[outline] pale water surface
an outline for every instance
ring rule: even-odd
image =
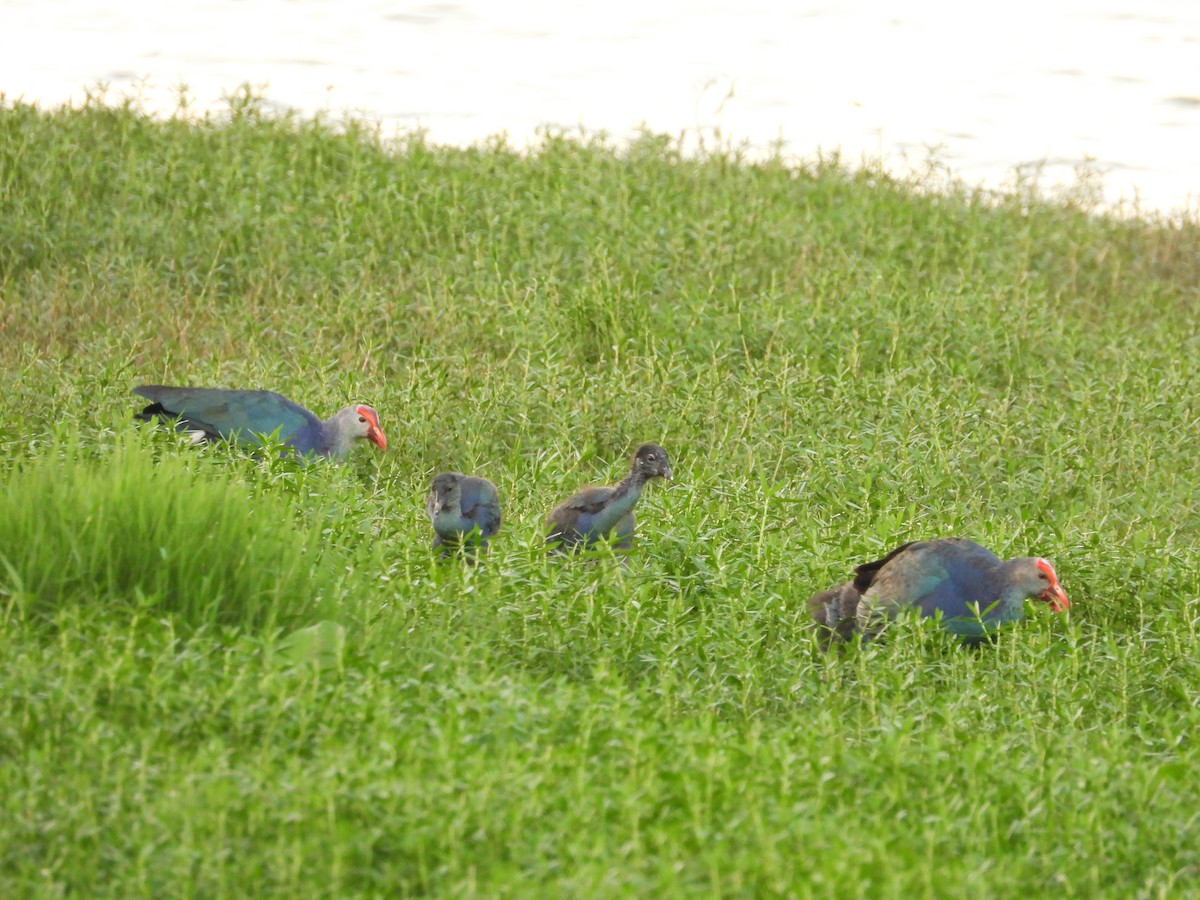
[[[764,151],[777,142],[800,160],[839,148],[845,158],[877,157],[898,173],[922,169],[931,152],[965,181],[1003,188],[1036,171],[1043,187],[1075,184],[1077,168],[1088,159],[1109,204],[1136,198],[1143,210],[1197,210],[1200,199],[1200,0],[1027,0],[982,4],[943,0],[816,2],[489,0],[471,3],[380,2],[376,0],[202,0],[98,4],[78,0],[0,0],[0,92],[47,106],[76,101],[101,82],[113,97],[135,94],[153,111],[171,111],[184,84],[197,110],[223,108],[223,97],[248,82],[279,107],[360,115],[381,122],[387,135],[421,128],[432,141],[466,145],[500,133],[522,147],[545,125],[627,137],[640,127],[685,136],[690,143],[733,140]]]

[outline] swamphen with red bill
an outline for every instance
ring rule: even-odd
[[[907,543],[877,561],[857,566],[855,580],[815,595],[809,600],[811,612],[821,630],[823,643],[849,639],[856,632],[868,637],[879,633],[899,610],[913,608],[926,618],[941,612],[943,627],[967,643],[978,643],[1003,625],[1023,618],[1026,598],[1047,602],[1053,611],[1064,612],[1070,604],[1051,563],[1041,557],[1023,557],[1004,561],[979,544],[959,537]]]
[[[453,472],[439,474],[433,479],[427,499],[426,508],[435,532],[433,549],[442,548],[442,555],[447,556],[460,547],[472,555],[476,549],[486,550],[488,540],[499,531],[502,519],[499,497],[495,486],[489,479]]]
[[[647,482],[656,476],[671,480],[672,474],[666,450],[656,444],[647,443],[640,446],[634,455],[629,474],[614,487],[585,487],[557,506],[546,519],[549,530],[546,540],[556,550],[568,550],[588,547],[602,539],[613,539],[617,548],[630,550],[635,526],[634,509]]]
[[[272,391],[177,387],[144,385],[134,388],[134,392],[152,401],[137,417],[146,421],[156,419],[175,424],[178,429],[192,434],[195,442],[230,440],[248,443],[260,443],[259,437],[275,434],[299,456],[313,455],[342,459],[356,440],[367,439],[383,450],[388,445],[375,409],[364,405],[346,406],[325,422],[303,407]]]

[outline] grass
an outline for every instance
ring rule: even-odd
[[[1199,894],[1200,531],[1196,474],[1200,228],[1195,221],[1102,216],[1078,200],[978,193],[939,177],[907,182],[833,160],[747,162],[734,147],[685,158],[671,139],[646,134],[625,147],[552,133],[527,154],[496,141],[466,150],[384,138],[368,125],[268,115],[245,94],[220,119],[155,121],[127,105],[41,111],[12,101],[0,104],[0,760],[0,892],[7,896],[380,896],[1186,896]],[[981,652],[965,652],[917,622],[881,645],[822,655],[807,628],[806,598],[899,541],[946,534],[969,536],[1004,554],[1051,557],[1074,604],[1069,618],[1036,613]],[[353,400],[376,406],[390,450],[358,449],[344,467],[186,447],[172,434],[135,428],[133,385],[148,382],[275,388],[324,415]],[[677,478],[648,488],[630,563],[548,561],[541,545],[544,512],[582,482],[615,482],[642,440],[666,446]],[[421,501],[432,474],[445,468],[488,475],[501,488],[506,522],[483,566],[437,563]]]
[[[179,622],[197,627],[223,625],[266,628],[320,611],[322,595],[334,595],[337,589],[330,563],[321,556],[321,530],[308,525],[295,532],[279,528],[293,513],[291,506],[246,480],[230,481],[227,466],[213,480],[213,467],[186,462],[175,455],[156,460],[146,442],[131,435],[117,437],[110,447],[102,439],[88,451],[79,432],[56,433],[63,455],[39,457],[15,468],[0,493],[0,568],[6,571],[18,617],[49,619],[82,596],[91,605],[127,603],[175,616]]]

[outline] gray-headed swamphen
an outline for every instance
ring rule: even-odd
[[[808,603],[825,643],[848,639],[857,632],[869,637],[879,633],[899,610],[913,608],[926,618],[941,612],[943,627],[967,643],[978,643],[1001,626],[1023,618],[1025,599],[1043,600],[1056,612],[1066,611],[1070,603],[1051,563],[1041,557],[1023,557],[1005,561],[977,543],[959,537],[907,543],[879,560],[856,567],[854,580],[814,595]]]
[[[272,391],[178,387],[145,385],[134,388],[134,393],[152,401],[137,417],[145,421],[158,420],[175,424],[178,430],[190,433],[196,443],[219,440],[231,440],[250,444],[259,443],[259,437],[278,433],[278,438],[300,456],[313,455],[342,459],[357,439],[369,440],[381,449],[386,449],[387,442],[374,409],[364,405],[346,406],[325,422],[303,407]]]
[[[671,480],[672,474],[666,450],[656,444],[644,443],[635,452],[629,474],[617,485],[610,487],[590,487],[582,489],[554,508],[546,520],[549,531],[546,539],[553,549],[573,549],[589,547],[601,539],[614,539],[616,548],[631,549],[635,522],[633,511],[647,482],[656,476]]]
[[[502,521],[501,507],[497,490],[494,484],[485,478],[451,472],[438,474],[433,480],[427,499],[426,508],[435,532],[433,549],[442,548],[443,555],[448,555],[461,547],[473,553],[475,549],[486,550],[488,539],[497,533]]]

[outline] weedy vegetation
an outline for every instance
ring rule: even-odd
[[[221,117],[155,120],[128,103],[48,110],[0,102],[0,895],[9,896],[459,896],[1170,897],[1200,894],[1200,516],[1197,508],[1200,234],[1196,219],[1106,215],[1077,198],[977,192],[940,177],[898,179],[869,164],[749,158],[735,146],[685,156],[675,140],[648,133],[628,143],[553,133],[522,153],[497,140],[464,150],[383,135],[370,125],[272,114],[245,93]],[[1067,618],[1039,609],[989,647],[965,652],[924,623],[901,622],[885,642],[822,654],[807,627],[806,597],[901,541],[957,533],[1003,554],[1051,557],[1074,604]],[[344,467],[186,442],[133,421],[135,383],[274,388],[325,416],[351,400],[378,408],[390,450],[357,449]],[[614,483],[644,440],[667,447],[676,479],[647,488],[628,565],[602,549],[591,560],[549,560],[542,545],[544,514],[583,482]],[[491,477],[505,501],[505,525],[480,566],[435,557],[422,500],[433,473],[451,469]]]

